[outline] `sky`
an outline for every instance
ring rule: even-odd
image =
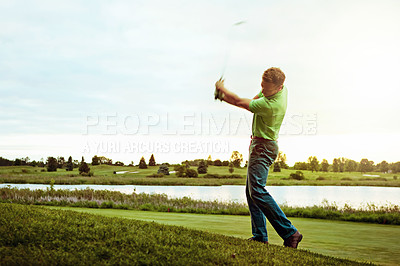
[[[400,161],[400,125],[399,112],[400,84],[398,80],[400,69],[400,1],[367,1],[317,1],[309,0],[287,1],[41,1],[1,0],[0,6],[0,156],[11,159],[29,156],[33,160],[55,156],[91,159],[92,155],[101,155],[128,163],[132,161],[136,164],[143,155],[147,160],[153,152],[157,162],[180,162],[187,159],[206,158],[228,160],[233,150],[238,150],[247,159],[251,132],[252,113],[214,100],[214,83],[224,74],[226,86],[241,97],[253,98],[260,90],[262,72],[272,66],[279,67],[287,74],[285,84],[289,90],[288,108],[278,141],[281,151],[286,154],[289,165],[312,156],[332,162],[333,158],[344,157],[356,160],[367,158],[377,163],[384,161],[393,162]],[[234,26],[239,20],[246,23]]]

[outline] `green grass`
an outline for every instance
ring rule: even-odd
[[[10,204],[0,204],[0,260],[2,265],[53,265],[57,264],[74,265],[99,265],[112,264],[135,265],[357,265],[356,262],[334,258],[301,250],[297,250],[247,241],[243,239],[175,226],[135,220],[58,210],[45,209],[41,207]]]
[[[49,184],[53,178],[56,184],[82,184],[133,185],[208,185],[212,186],[227,185],[245,185],[246,172],[247,168],[236,168],[233,174],[242,176],[242,178],[204,178],[204,174],[200,174],[198,178],[186,178],[178,177],[174,174],[167,176],[159,177],[147,177],[158,172],[158,166],[153,166],[146,169],[139,169],[138,167],[99,165],[97,166],[89,166],[94,173],[94,177],[88,177],[80,176],[76,168],[70,172],[65,171],[65,169],[59,169],[55,172],[40,172],[46,168],[23,166],[4,166],[0,167],[0,183],[32,183]],[[295,170],[282,169],[282,172],[270,172],[268,179],[268,185],[321,185],[344,186],[377,186],[400,187],[400,179],[395,180],[393,177],[397,174],[369,173],[381,176],[379,178],[369,177],[365,177],[362,173],[358,172],[348,173],[320,172],[302,171],[305,176],[306,180],[292,180],[288,178]],[[228,167],[208,166],[208,174],[229,175]],[[121,171],[138,172],[140,173],[113,174],[114,171]],[[172,166],[169,170],[173,170]]]
[[[372,261],[376,263],[387,265],[400,265],[400,226],[381,225],[312,219],[296,218],[289,218],[304,236],[299,248],[326,255],[362,261]],[[136,219],[147,221],[153,221],[164,224],[184,226],[188,228],[203,230],[209,232],[242,238],[247,238],[251,236],[250,217],[246,216],[216,215],[191,214],[165,213],[123,210],[107,209],[63,208],[59,209],[74,210],[80,212],[84,212],[112,217]],[[269,242],[278,245],[282,245],[282,241],[268,223]]]
[[[208,214],[249,215],[248,206],[243,203],[195,200],[188,197],[180,198],[170,198],[164,194],[151,194],[139,193],[125,194],[117,191],[97,190],[90,189],[60,190],[49,189],[41,190],[20,189],[8,187],[0,188],[0,202],[11,203],[59,206],[98,208],[128,209],[165,212],[174,212]],[[344,208],[340,209],[335,205],[327,204],[323,206],[299,207],[280,206],[287,216],[296,217],[363,222],[386,224],[400,225],[400,215],[399,206],[393,205],[378,207],[370,204],[368,208],[360,210],[354,209],[348,206]]]

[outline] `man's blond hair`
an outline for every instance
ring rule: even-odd
[[[262,78],[264,82],[272,83],[278,86],[284,85],[283,84],[285,80],[285,75],[281,69],[276,67],[271,67],[265,71]]]

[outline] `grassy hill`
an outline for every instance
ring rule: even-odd
[[[90,177],[79,175],[77,168],[70,172],[63,169],[59,169],[55,172],[46,172],[45,168],[25,166],[4,166],[0,167],[0,183],[32,183],[49,184],[52,179],[58,184],[83,184],[136,185],[211,185],[213,186],[224,185],[245,185],[246,172],[247,168],[235,168],[233,174],[240,177],[231,176],[226,166],[208,166],[208,176],[202,174],[195,178],[188,178],[178,177],[173,173],[160,177],[154,176],[157,172],[159,166],[153,166],[146,169],[140,169],[136,166],[132,167],[124,166],[96,165],[98,166],[90,166],[92,172],[94,172],[94,176]],[[290,174],[297,171],[282,168],[282,172],[270,172],[268,179],[268,185],[330,185],[339,186],[343,185],[368,186],[381,186],[400,187],[400,178],[397,178],[396,174],[376,173],[370,173],[366,176],[359,172],[345,172],[341,173],[329,172],[319,172],[303,171],[305,178],[304,180],[295,180],[289,178]],[[123,172],[127,172],[122,174],[114,174],[114,172]],[[171,172],[174,167],[170,167]]]
[[[383,225],[337,221],[330,221],[318,219],[290,218],[291,222],[300,230],[304,237],[303,241],[300,243],[299,248],[325,255],[364,262],[367,261],[384,265],[400,265],[400,226]],[[67,207],[57,207],[49,206],[47,208],[77,211],[111,217],[125,218],[182,226],[189,228],[246,239],[251,235],[250,217],[246,216],[230,215],[215,215],[184,213],[165,213],[145,211],[139,211],[108,209],[77,208]],[[282,246],[283,241],[268,222],[267,226],[269,237],[269,243]]]
[[[27,206],[12,204],[0,204],[0,260],[3,265],[38,265],[69,264],[67,265],[118,264],[141,265],[147,264],[162,265],[297,265],[361,265],[356,262],[335,258],[300,250],[249,242],[242,239],[220,235],[179,227],[141,221],[106,217],[69,211],[52,210],[34,206]]]

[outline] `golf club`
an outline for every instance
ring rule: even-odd
[[[220,80],[222,80],[226,69],[228,64],[229,56],[230,58],[230,53],[232,45],[231,38],[232,31],[234,27],[244,24],[247,21],[240,21],[235,23],[233,23],[228,32],[227,39],[228,43],[228,47],[226,50],[226,52],[222,69],[221,74]],[[224,94],[218,90],[216,89],[215,88],[214,96],[215,100],[219,99],[221,102],[224,97]]]
[[[233,42],[231,42],[232,33],[233,29],[237,26],[239,26],[247,22],[245,21],[239,21],[239,22],[232,24],[232,25],[229,30],[228,33],[227,39],[228,43],[228,47],[226,50],[226,52],[222,69],[221,74],[221,79],[222,79],[225,73],[226,67],[227,69],[228,61],[230,56],[231,50],[231,48],[233,44]]]

